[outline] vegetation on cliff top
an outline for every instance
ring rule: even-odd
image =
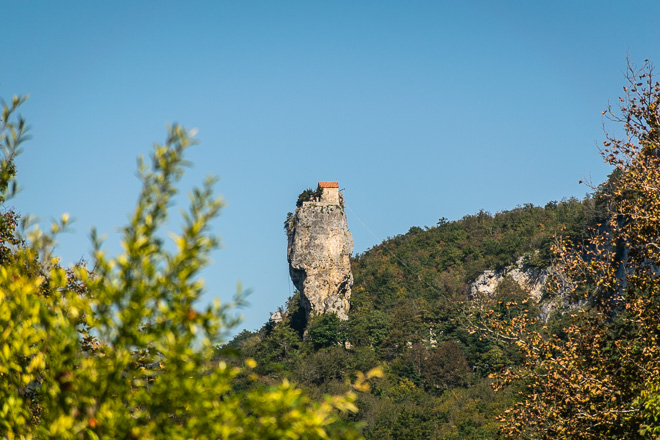
[[[296,207],[302,207],[303,202],[311,200],[311,199],[320,198],[324,190],[319,186],[315,189],[309,188],[301,192],[298,197],[296,203]]]

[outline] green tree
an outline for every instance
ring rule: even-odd
[[[323,191],[321,187],[319,186],[315,189],[309,188],[301,192],[298,197],[296,203],[296,207],[301,207],[304,201],[309,201],[321,197]]]
[[[316,348],[328,347],[339,343],[343,340],[344,334],[341,321],[336,314],[332,313],[315,317],[310,320],[307,330],[309,338],[313,343]]]
[[[234,304],[196,306],[204,286],[198,275],[219,241],[208,229],[223,204],[212,192],[212,177],[192,193],[180,234],[172,234],[175,250],[171,251],[160,234],[184,167],[184,153],[194,142],[190,134],[178,125],[170,127],[166,142],[153,148],[150,167],[140,158],[138,169],[143,188],[129,224],[123,228],[123,253],[114,259],[106,256],[98,239],[94,238],[94,273],[80,266],[65,270],[52,255],[57,233],[67,226],[66,215],[47,232],[34,228],[23,242],[13,244],[0,269],[0,438],[173,439],[290,439],[356,438],[357,431],[338,422],[340,411],[356,411],[354,392],[328,397],[316,403],[287,381],[264,386],[254,372],[255,362],[249,358],[242,367],[214,361],[214,349],[236,321],[231,314],[232,307],[242,302],[239,294]],[[0,136],[5,149],[0,171],[2,200],[11,195],[13,187],[13,159],[26,135],[23,119],[11,119],[23,99],[17,98],[3,108]],[[247,389],[235,386],[238,375],[247,375],[256,385]],[[368,376],[361,375],[354,386],[366,390]],[[13,229],[12,219],[4,215],[2,231]]]
[[[430,385],[438,389],[445,389],[463,386],[467,384],[470,373],[470,369],[460,347],[454,341],[447,341],[437,349],[433,353],[426,361],[426,373],[427,379]]]

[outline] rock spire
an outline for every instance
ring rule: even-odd
[[[322,314],[335,313],[342,320],[348,319],[349,302],[353,280],[350,264],[350,259],[353,249],[353,239],[349,231],[344,210],[343,196],[339,191],[338,182],[319,182],[317,191],[309,196],[309,200],[302,200],[294,215],[287,220],[286,227],[288,241],[287,256],[291,279],[297,289],[301,294],[301,304],[308,318]]]

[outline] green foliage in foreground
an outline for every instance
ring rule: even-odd
[[[69,438],[100,439],[294,439],[357,438],[357,431],[338,421],[337,413],[356,411],[355,394],[348,385],[340,395],[326,395],[314,400],[286,380],[265,383],[254,373],[255,362],[249,358],[240,366],[214,361],[214,349],[235,322],[230,313],[232,305],[212,305],[203,310],[194,308],[204,286],[197,276],[219,242],[207,229],[223,204],[212,193],[213,179],[208,179],[202,188],[193,191],[180,234],[172,236],[176,249],[170,252],[159,234],[183,171],[185,150],[194,143],[189,134],[179,126],[172,126],[165,143],[155,147],[149,168],[140,160],[139,173],[143,186],[137,206],[123,233],[123,255],[108,259],[95,239],[94,273],[80,266],[64,270],[52,255],[56,233],[66,227],[67,215],[47,233],[33,228],[25,242],[12,238],[17,216],[8,210],[0,223],[2,235],[0,278],[0,437],[11,439]],[[6,151],[0,169],[2,200],[12,191],[13,159],[25,135],[25,123],[11,119],[22,100],[16,98],[10,106],[5,106],[0,127],[0,138]],[[366,376],[359,376],[355,387],[366,390]],[[248,391],[237,386],[246,381],[253,384]]]

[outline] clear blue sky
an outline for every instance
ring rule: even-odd
[[[21,213],[30,213],[46,221],[67,211],[75,220],[72,232],[61,237],[59,252],[66,264],[89,255],[91,225],[108,234],[106,249],[111,253],[119,251],[116,229],[124,223],[137,198],[136,156],[149,153],[153,142],[164,140],[166,123],[177,122],[199,130],[200,145],[191,150],[192,167],[184,181],[184,190],[212,173],[222,178],[217,188],[228,204],[214,226],[224,245],[204,275],[208,286],[205,300],[232,298],[237,280],[252,291],[243,326],[257,329],[291,293],[282,225],[299,192],[321,180],[337,180],[345,191],[349,222],[358,253],[413,226],[435,225],[439,217],[456,219],[483,209],[493,213],[527,203],[541,204],[571,196],[582,197],[589,189],[577,182],[586,177],[599,184],[608,173],[596,149],[603,137],[601,112],[620,95],[627,54],[636,62],[649,58],[660,64],[660,2],[654,1],[257,1],[11,1],[1,5],[0,96],[31,94],[22,112],[32,126],[32,138],[18,162],[20,195],[11,202]]]

